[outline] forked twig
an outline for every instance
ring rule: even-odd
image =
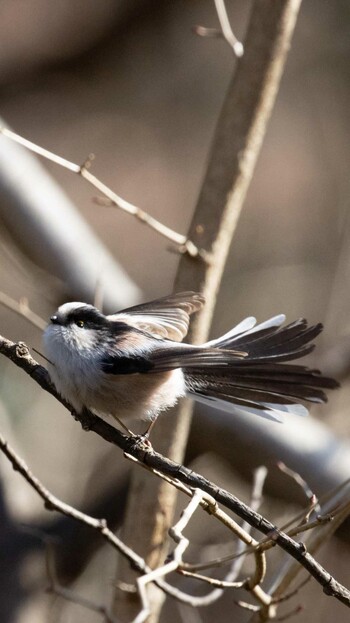
[[[248,590],[252,590],[263,581],[266,571],[266,562],[264,553],[260,551],[257,547],[258,542],[253,539],[250,535],[251,526],[246,522],[241,526],[236,522],[226,513],[218,505],[210,496],[203,496],[199,503],[202,508],[217,519],[235,535],[239,540],[239,544],[249,544],[252,548],[252,553],[254,553],[256,564],[254,574],[241,582],[232,582],[237,577],[243,562],[235,563],[223,580],[218,580],[205,576],[197,574],[194,570],[201,568],[201,565],[190,565],[183,562],[178,567],[177,571],[182,575],[191,577],[206,582],[211,585],[223,588],[239,588],[243,587]],[[167,477],[159,471],[151,468],[141,463],[130,454],[126,453],[123,455],[128,459],[139,464],[140,466],[156,475],[175,487],[180,491],[191,497],[193,496],[193,490],[183,484],[179,480]],[[261,500],[261,492],[267,471],[265,467],[260,467],[255,471],[254,478],[254,483],[252,495],[252,509],[257,508]],[[209,600],[214,601],[220,597],[222,592],[213,593],[205,596],[205,605],[209,605]]]
[[[146,588],[147,584],[157,579],[162,578],[169,573],[176,570],[182,562],[182,558],[185,551],[189,545],[189,540],[183,535],[183,531],[187,525],[200,504],[204,499],[208,497],[205,493],[198,489],[193,494],[192,498],[187,506],[182,512],[180,520],[169,530],[169,534],[177,544],[172,554],[171,559],[162,566],[136,579],[142,606],[142,609],[132,623],[143,623],[150,613],[149,601]]]
[[[234,531],[239,539],[237,550],[237,558],[234,559],[230,569],[223,580],[217,580],[210,577],[195,573],[182,570],[183,574],[205,582],[218,588],[210,594],[211,600],[213,602],[221,597],[225,588],[246,588],[259,603],[259,605],[255,607],[263,613],[266,619],[274,617],[276,608],[270,596],[262,589],[260,585],[264,578],[266,570],[266,562],[265,557],[256,544],[258,543],[250,536],[251,527],[247,522],[243,522],[242,526],[239,526],[240,533],[235,528]],[[254,471],[254,480],[250,504],[253,511],[257,510],[261,504],[263,488],[267,473],[267,469],[263,466]],[[250,541],[254,553],[256,563],[254,575],[240,582],[235,581],[242,567],[244,560],[244,545]],[[196,566],[192,564],[192,569]]]
[[[0,133],[40,156],[80,176],[105,196],[110,202],[114,206],[133,216],[152,229],[178,246],[180,252],[185,253],[193,257],[200,257],[205,260],[207,260],[205,252],[201,250],[190,240],[186,236],[176,232],[159,221],[143,210],[127,201],[118,195],[89,171],[92,158],[90,155],[82,165],[78,165],[40,146],[24,138],[5,127],[0,127]]]

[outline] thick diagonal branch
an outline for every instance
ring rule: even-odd
[[[260,532],[273,538],[274,542],[291,556],[315,578],[318,583],[322,586],[325,593],[334,597],[350,608],[350,591],[336,580],[308,553],[303,545],[295,541],[260,514],[249,507],[232,494],[198,474],[156,452],[143,449],[132,437],[128,437],[96,415],[87,410],[81,414],[77,414],[69,404],[61,398],[50,382],[47,371],[34,360],[29,353],[28,349],[23,343],[17,344],[0,336],[0,352],[28,374],[43,388],[69,409],[72,414],[81,424],[84,430],[93,431],[107,441],[115,445],[149,467],[183,483],[192,488],[199,488],[211,496],[219,503],[233,512]]]

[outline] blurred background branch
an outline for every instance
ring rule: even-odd
[[[0,217],[16,243],[28,257],[46,271],[57,276],[68,286],[68,290],[84,300],[92,301],[97,284],[102,289],[106,308],[112,310],[135,303],[140,299],[141,292],[128,276],[125,270],[114,259],[84,220],[80,216],[76,208],[63,191],[30,153],[24,147],[9,140],[2,131],[0,133]]]
[[[217,13],[220,25],[220,29],[212,28],[207,28],[203,26],[198,26],[194,27],[194,32],[198,35],[204,37],[208,37],[223,38],[231,48],[237,57],[241,57],[244,53],[244,49],[242,44],[234,34],[227,14],[226,6],[224,0],[214,0]]]

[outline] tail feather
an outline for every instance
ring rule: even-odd
[[[285,315],[281,314],[270,319],[256,326],[256,319],[252,317],[247,318],[238,325],[223,336],[205,344],[205,346],[214,346],[217,348],[231,348],[235,344],[239,344],[243,342],[246,344],[253,342],[261,338],[275,333],[283,323],[285,320]]]
[[[293,352],[303,347],[318,336],[324,326],[320,323],[308,328],[306,319],[300,319],[284,327],[279,326],[283,322],[284,316],[275,317],[280,320],[279,325],[265,326],[266,323],[259,325],[252,330],[230,337],[216,340],[216,347],[225,349],[238,348],[248,351],[251,361],[255,353],[258,357],[277,354],[287,354]]]
[[[241,405],[233,404],[223,399],[211,399],[200,394],[194,395],[190,394],[197,402],[201,402],[214,408],[231,413],[234,409],[234,413],[238,412],[254,414],[272,421],[282,422],[287,413],[299,416],[304,416],[308,415],[308,411],[302,404],[282,405],[273,405],[270,403],[260,404],[258,408],[247,401]]]
[[[250,347],[250,353],[252,357],[255,350],[258,355],[262,352],[265,356],[269,355],[286,354],[290,352],[294,352],[300,349],[313,347],[313,345],[306,346],[319,335],[323,328],[321,324],[316,325],[308,328],[298,324],[294,326],[290,325],[283,329],[281,329],[273,335],[255,341]]]
[[[237,399],[248,400],[256,403],[263,402],[269,402],[279,404],[288,404],[300,400],[318,403],[327,402],[327,397],[324,391],[320,388],[319,384],[315,385],[315,379],[311,379],[314,383],[309,385],[307,379],[304,385],[277,381],[273,378],[259,379],[252,379],[249,384],[245,378],[243,383],[237,374],[234,381],[217,376],[197,375],[196,377],[186,374],[186,381],[189,391],[201,394],[212,398],[219,397],[233,403]],[[319,380],[325,377],[318,377]]]
[[[246,357],[238,360],[233,357],[228,359],[227,367],[215,370],[215,365],[206,370],[200,367],[184,371],[187,390],[195,398],[217,404],[224,402],[237,405],[245,410],[263,413],[292,411],[299,414],[305,414],[305,409],[299,402],[321,403],[328,401],[324,390],[337,388],[339,383],[328,377],[322,376],[320,372],[303,366],[284,363],[307,355],[314,349],[314,345],[309,343],[322,331],[322,324],[308,327],[305,319],[300,319],[284,327],[280,327],[285,318],[281,314],[252,329],[252,318],[238,326],[249,329],[237,333],[234,329],[223,337],[205,344],[224,351],[228,357],[231,349],[239,349],[247,353]]]

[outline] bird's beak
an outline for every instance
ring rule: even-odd
[[[51,316],[50,320],[52,324],[59,324],[59,320],[57,315],[52,315],[54,316]]]

